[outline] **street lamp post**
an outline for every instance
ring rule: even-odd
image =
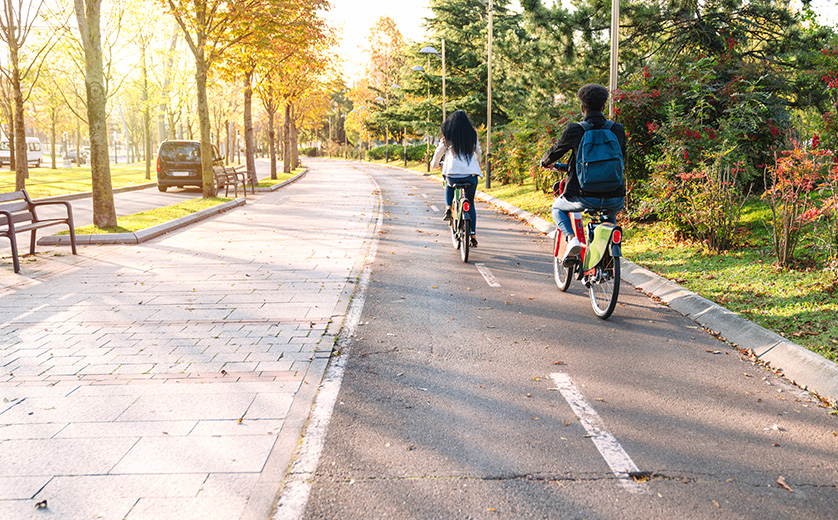
[[[493,0],[489,0],[488,11],[489,9],[488,32],[488,56],[487,63],[488,67],[487,80],[487,134],[486,157],[486,164],[485,189],[491,188],[491,135],[492,125],[491,121],[492,109],[492,49],[493,27]]]
[[[617,75],[618,53],[620,9],[619,0],[612,0],[611,27],[610,65],[609,82],[609,90],[613,93],[609,97],[609,119],[613,119],[614,115],[614,100],[613,92],[617,89]]]
[[[346,116],[348,115],[344,115],[343,120],[344,140],[343,153],[343,157],[345,161],[347,159],[347,155],[348,139],[345,126],[346,124]]]

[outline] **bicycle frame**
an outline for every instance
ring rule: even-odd
[[[464,263],[468,261],[470,247],[469,238],[471,228],[472,230],[471,217],[469,213],[470,203],[465,196],[464,185],[455,183],[447,184],[454,189],[454,194],[452,202],[451,227],[452,244],[454,248],[460,250],[461,258]]]

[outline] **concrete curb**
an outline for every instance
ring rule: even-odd
[[[752,352],[754,357],[802,388],[812,392],[834,405],[838,402],[838,364],[831,361],[779,335],[741,317],[736,313],[698,295],[659,275],[637,265],[623,258],[621,262],[622,279],[647,294],[657,297],[666,305],[705,328],[717,334],[736,348]],[[556,228],[553,223],[485,193],[478,191],[476,197],[493,205],[523,220],[539,231],[552,235]],[[388,165],[388,167],[402,169],[424,177],[428,176],[418,172]]]
[[[76,245],[102,245],[125,244],[138,244],[157,237],[182,227],[243,205],[247,202],[245,198],[239,198],[228,202],[190,214],[172,221],[130,233],[122,233],[87,235],[76,235]],[[70,235],[53,235],[40,238],[37,242],[38,245],[70,245]]]
[[[281,188],[288,185],[293,183],[303,178],[309,171],[307,167],[301,172],[293,177],[282,182],[269,187],[256,188],[255,191],[258,192],[271,192],[276,191]]]

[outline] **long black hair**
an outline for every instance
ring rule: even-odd
[[[464,111],[457,110],[446,118],[441,127],[442,134],[448,144],[456,155],[470,162],[470,160],[475,150],[477,142],[477,134],[470,119]]]

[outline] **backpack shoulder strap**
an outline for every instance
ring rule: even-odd
[[[606,120],[606,121],[603,127],[604,129],[611,130],[614,124],[614,122],[610,120]]]
[[[582,121],[578,123],[576,124],[578,124],[582,127],[584,131],[585,131],[589,130],[592,126],[591,124],[586,121]]]

